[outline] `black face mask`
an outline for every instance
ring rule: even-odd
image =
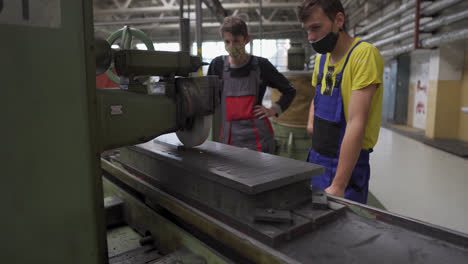
[[[336,45],[339,35],[338,33],[330,32],[323,38],[315,42],[313,42],[309,41],[315,51],[321,54],[325,54],[330,52],[333,51]]]

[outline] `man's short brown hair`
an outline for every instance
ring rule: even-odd
[[[329,18],[333,21],[339,12],[345,14],[344,9],[342,5],[340,0],[304,0],[297,8],[297,15],[300,22],[305,22],[308,18],[312,10],[317,7],[320,7]],[[345,26],[343,23],[343,30],[345,30]]]
[[[229,16],[225,17],[222,25],[220,29],[221,38],[225,32],[228,32],[235,36],[239,36],[240,35],[245,37],[243,38],[248,38],[248,31],[246,23],[239,17],[235,16]]]

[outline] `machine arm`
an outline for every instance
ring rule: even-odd
[[[217,76],[189,77],[189,73],[197,71],[204,64],[199,57],[190,56],[188,52],[174,52],[135,50],[126,49],[115,51],[111,50],[108,42],[99,40],[95,42],[96,64],[96,74],[102,73],[114,65],[120,77],[120,89],[97,89],[97,100],[99,115],[101,150],[143,143],[162,134],[176,132],[180,140],[188,147],[198,145],[204,142],[208,136],[211,126],[211,117],[219,103],[219,90],[220,82]],[[159,80],[153,83],[148,76],[158,76]]]

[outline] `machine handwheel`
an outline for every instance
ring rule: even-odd
[[[138,39],[144,43],[148,50],[155,51],[153,43],[149,37],[145,33],[137,29],[126,26],[118,30],[113,33],[107,38],[107,42],[112,46],[116,40],[121,39],[120,45],[121,49],[131,49],[133,37],[134,38]],[[114,63],[112,63],[109,68],[106,72],[107,76],[116,84],[120,84],[120,78],[112,71],[114,67]]]

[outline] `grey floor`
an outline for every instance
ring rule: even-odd
[[[434,148],[384,128],[380,132],[379,140],[371,157],[371,173],[370,190],[373,194],[383,205],[389,211],[406,216],[459,231],[468,234],[468,160]]]

